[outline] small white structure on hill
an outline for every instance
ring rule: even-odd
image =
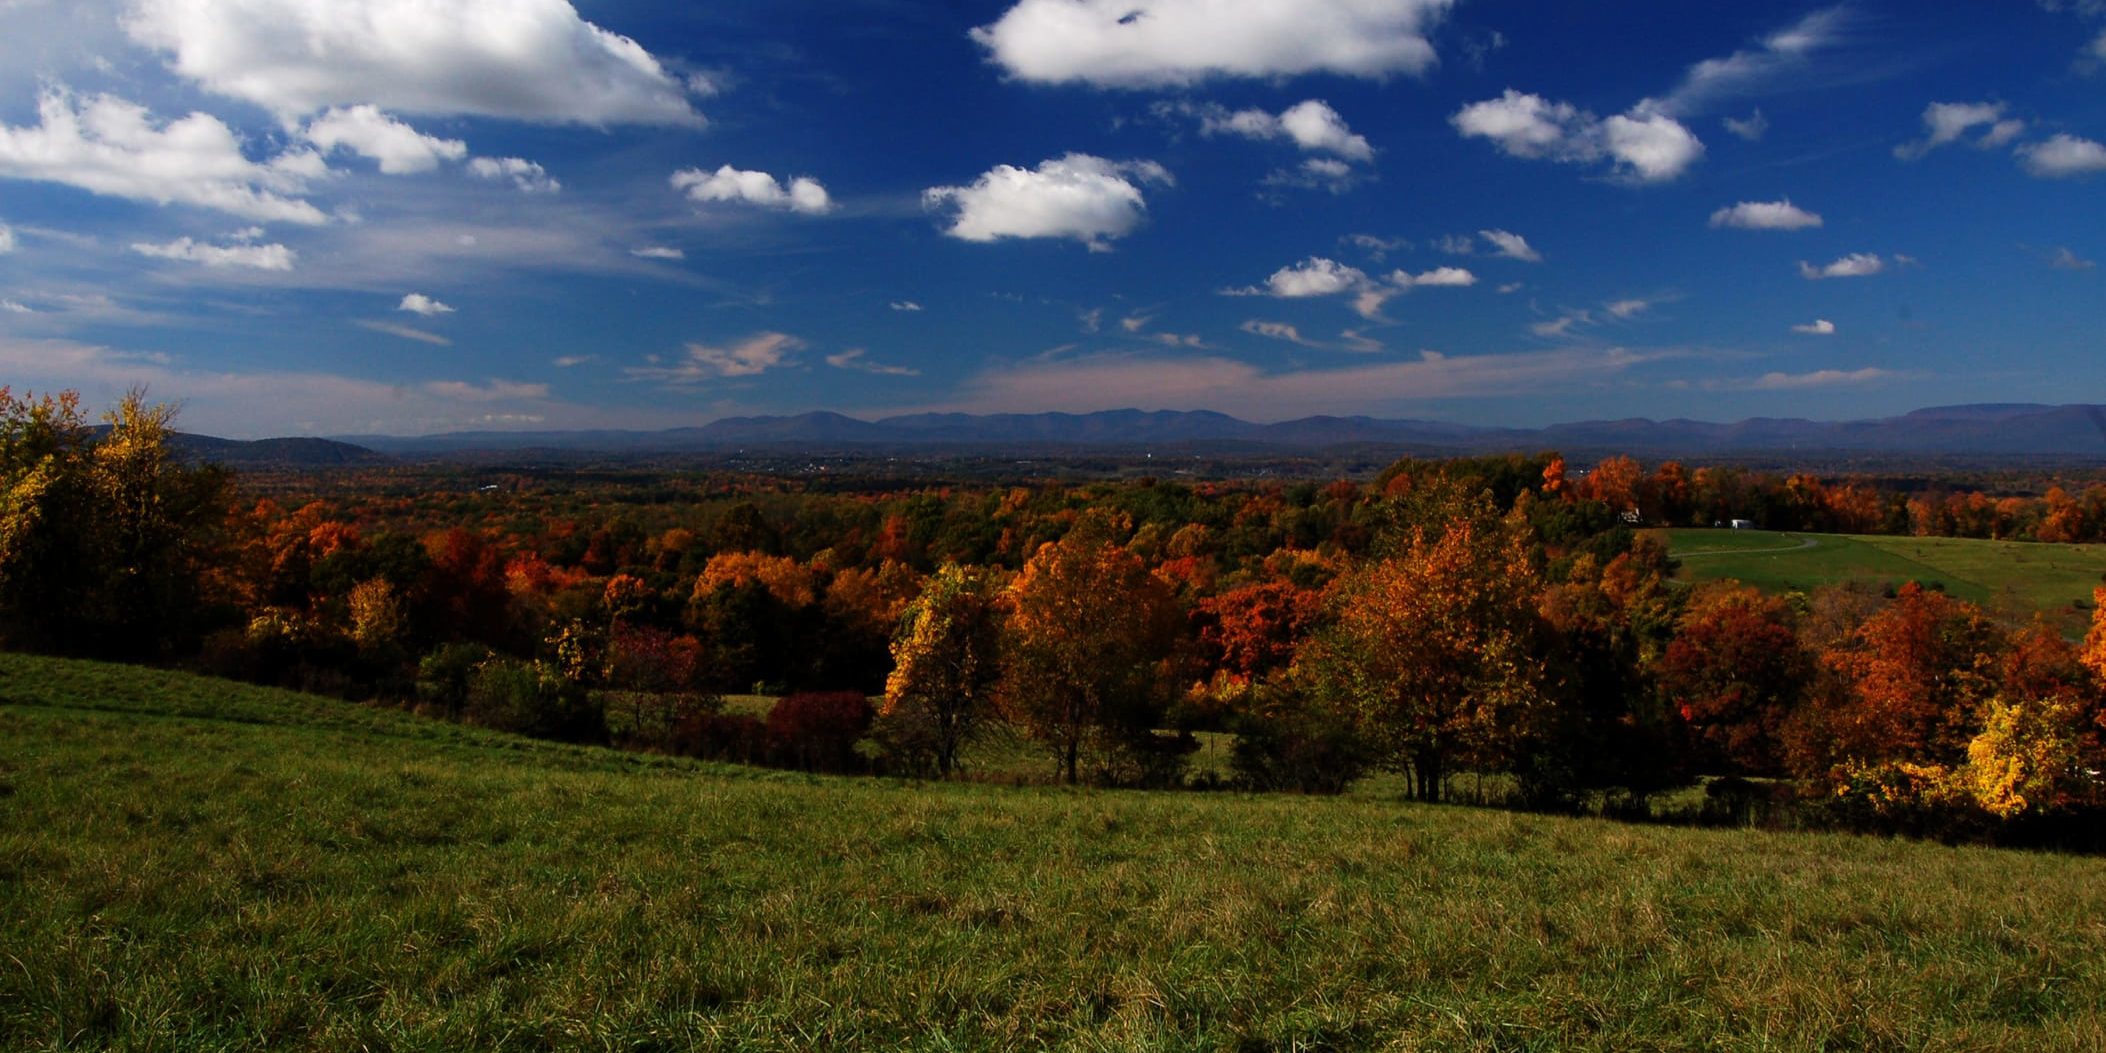
[[[1730,528],[1734,530],[1753,530],[1758,528],[1753,520],[1736,518],[1729,521]]]

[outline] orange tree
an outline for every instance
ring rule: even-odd
[[[1141,560],[1111,540],[1108,526],[1087,516],[1061,540],[1040,546],[1008,590],[1011,614],[1004,652],[1000,697],[1004,713],[1052,751],[1066,783],[1078,782],[1081,751],[1093,739],[1108,751],[1134,745],[1149,734],[1163,688],[1156,667],[1167,652],[1175,629],[1175,612],[1166,588]]]
[[[1405,550],[1367,563],[1337,580],[1330,599],[1330,624],[1308,640],[1297,657],[1295,678],[1355,720],[1371,747],[1413,776],[1420,800],[1439,800],[1445,778],[1459,761],[1490,767],[1503,765],[1550,704],[1552,690],[1540,660],[1548,637],[1536,606],[1540,584],[1531,537],[1520,516],[1493,517],[1487,502],[1477,501],[1473,510],[1413,528]]]
[[[901,616],[891,647],[894,667],[886,682],[882,716],[892,720],[910,719],[924,730],[939,774],[947,777],[956,768],[958,748],[970,739],[991,704],[999,678],[1003,624],[1002,598],[993,576],[986,570],[945,563]]]

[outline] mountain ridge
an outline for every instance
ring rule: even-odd
[[[1557,449],[1688,455],[1783,451],[1908,454],[2075,455],[2106,456],[2106,406],[1987,403],[1923,408],[1896,416],[1838,421],[1760,417],[1727,422],[1639,417],[1557,423],[1537,428],[1498,427],[1429,420],[1342,416],[1314,416],[1269,423],[1248,422],[1219,412],[1123,409],[1083,413],[988,414],[918,413],[867,420],[829,411],[723,418],[704,425],[653,431],[611,429],[527,432],[459,432],[420,436],[338,436],[335,440],[387,454],[404,455],[544,449],[579,452],[636,453],[724,452],[747,448],[828,448],[1064,447],[1109,449],[1222,444],[1288,449],[1381,445],[1467,453]]]

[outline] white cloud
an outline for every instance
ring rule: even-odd
[[[1412,275],[1400,270],[1392,273],[1388,279],[1391,284],[1401,289],[1420,287],[1466,287],[1474,285],[1478,278],[1467,269],[1450,266],[1445,266]]]
[[[1891,378],[1897,375],[1884,369],[1869,368],[1848,371],[1829,369],[1797,374],[1771,372],[1751,381],[1741,382],[1728,382],[1727,386],[1767,391],[1812,389],[1819,388],[1859,386]]]
[[[1361,173],[1347,162],[1327,157],[1305,159],[1297,168],[1275,170],[1262,181],[1265,186],[1310,189],[1325,189],[1335,194],[1347,192],[1360,181]]]
[[[1473,255],[1476,250],[1476,240],[1466,235],[1446,235],[1437,238],[1431,243],[1433,247],[1442,252],[1453,255]]]
[[[1342,117],[1323,100],[1310,98],[1276,115],[1256,108],[1232,112],[1217,106],[1198,109],[1203,135],[1226,134],[1261,140],[1289,139],[1303,151],[1328,153],[1354,161],[1373,161],[1374,149],[1365,137],[1352,132]]]
[[[980,412],[1087,411],[1134,404],[1137,392],[1149,400],[1144,408],[1211,409],[1255,420],[1277,420],[1319,413],[1359,413],[1432,399],[1514,395],[1532,392],[1568,393],[1594,385],[1611,384],[1636,367],[1678,356],[1680,352],[1579,348],[1560,348],[1534,351],[1464,355],[1425,355],[1402,361],[1364,361],[1348,366],[1273,372],[1221,355],[1104,354],[1033,360],[992,369],[966,382],[964,396],[947,408]]]
[[[791,363],[791,354],[805,346],[797,337],[778,332],[762,332],[734,345],[720,348],[696,343],[687,344],[682,357],[674,363],[625,368],[624,372],[633,378],[655,380],[671,384],[697,384],[711,379],[754,376]]]
[[[865,348],[852,348],[826,357],[827,364],[835,368],[881,375],[902,376],[920,376],[919,370],[901,366],[878,363],[867,358]]]
[[[2034,176],[2044,178],[2066,178],[2091,175],[2106,172],[2106,146],[2092,140],[2061,133],[2045,141],[2020,147],[2017,152],[2025,169]]]
[[[2080,257],[2068,247],[2060,247],[2050,257],[2049,264],[2058,269],[2082,271],[2094,269],[2097,265],[2094,261]]]
[[[133,0],[125,28],[136,42],[169,53],[173,70],[214,92],[255,103],[287,120],[337,106],[372,104],[393,112],[430,116],[473,115],[553,123],[699,125],[703,120],[688,102],[685,86],[636,42],[584,21],[568,0]]]
[[[1791,331],[1797,334],[1826,336],[1836,334],[1837,328],[1832,322],[1825,319],[1819,319],[1809,324],[1792,325]]]
[[[1305,298],[1331,296],[1366,288],[1372,284],[1365,272],[1323,257],[1310,257],[1298,263],[1279,269],[1268,278],[1264,286],[1224,290],[1227,295],[1265,295],[1280,298]]]
[[[303,136],[326,154],[342,147],[377,162],[383,174],[410,174],[433,171],[443,162],[459,162],[468,155],[465,142],[424,135],[411,127],[388,116],[372,105],[361,105],[343,109],[331,109],[307,125]]]
[[[946,235],[968,241],[989,242],[1004,238],[1072,238],[1083,241],[1094,251],[1108,250],[1110,241],[1132,232],[1145,218],[1146,202],[1137,183],[1171,183],[1170,173],[1154,161],[1114,162],[1087,154],[1071,153],[1030,170],[998,164],[968,186],[939,186],[923,191],[924,207],[951,212]]]
[[[1722,122],[1729,133],[1746,141],[1753,142],[1761,140],[1766,134],[1770,126],[1770,122],[1759,107],[1750,116],[1744,119],[1725,117]]]
[[[1642,106],[1603,120],[1568,103],[1552,101],[1508,88],[1501,97],[1467,105],[1451,117],[1451,124],[1466,138],[1486,138],[1512,157],[1581,164],[1610,160],[1618,177],[1636,183],[1664,182],[1678,177],[1701,158],[1705,148],[1692,132],[1668,115]]]
[[[1312,342],[1304,338],[1297,327],[1291,324],[1254,319],[1246,321],[1238,328],[1243,332],[1304,346],[1314,346]]]
[[[566,369],[589,363],[597,359],[596,355],[568,355],[558,357],[552,360],[552,365]]]
[[[412,313],[427,317],[433,317],[444,314],[454,313],[454,308],[424,294],[412,292],[404,296],[398,306],[399,311]]]
[[[1421,74],[1437,62],[1427,35],[1454,0],[1172,0],[1020,0],[993,24],[974,29],[971,35],[1011,77],[1038,83],[1085,83],[1100,87],[1136,88],[1186,84],[1217,76],[1271,78],[1319,72],[1378,79],[1394,73]]]
[[[10,254],[16,250],[17,240],[14,230],[8,225],[0,222],[0,255]]]
[[[484,180],[510,179],[521,193],[533,194],[556,193],[562,189],[561,182],[549,176],[540,164],[515,157],[497,158],[477,157],[469,162],[468,170],[471,175]]]
[[[196,242],[192,238],[184,237],[165,244],[133,243],[130,248],[138,254],[155,258],[193,262],[212,268],[239,267],[283,272],[292,270],[297,253],[282,244],[257,245],[245,244],[218,246]]]
[[[1818,268],[1802,260],[1798,265],[1801,276],[1809,280],[1877,275],[1886,269],[1886,261],[1876,254],[1856,253],[1841,257],[1826,265]],[[1906,258],[1897,256],[1897,263]]]
[[[1405,238],[1386,238],[1364,233],[1354,233],[1341,238],[1342,243],[1349,244],[1361,249],[1377,262],[1384,260],[1389,253],[1399,251],[1409,251],[1413,244]]]
[[[1635,298],[1608,302],[1603,307],[1609,314],[1620,320],[1629,320],[1649,310],[1653,305],[1653,301]]]
[[[909,300],[894,301],[889,304],[891,310],[901,312],[920,312],[924,310],[923,306],[916,302]]]
[[[674,172],[670,184],[696,203],[736,202],[812,215],[826,214],[833,207],[828,193],[820,183],[808,177],[791,178],[786,186],[767,172],[739,170],[727,163],[711,174],[697,167]]]
[[[1495,255],[1531,263],[1542,262],[1543,256],[1529,244],[1523,236],[1503,230],[1487,229],[1479,232],[1480,236],[1494,247]]]
[[[236,133],[216,118],[199,112],[171,121],[158,121],[144,107],[106,94],[79,100],[63,89],[48,88],[38,98],[39,125],[18,127],[0,124],[0,177],[60,183],[101,195],[163,205],[182,204],[211,209],[249,219],[319,225],[329,220],[318,208],[298,197],[310,180],[327,174],[321,158],[308,150],[289,151],[264,164],[249,160]]]
[[[493,379],[482,385],[461,381],[433,381],[423,385],[424,390],[440,397],[468,402],[488,402],[534,400],[546,399],[549,394],[549,385],[542,383],[531,383]]]
[[[676,261],[685,259],[685,254],[683,250],[675,247],[657,246],[641,246],[630,250],[630,256],[646,259]]]
[[[435,346],[448,347],[453,346],[453,341],[447,337],[416,328],[382,320],[358,320],[354,324],[369,330]]]
[[[1648,102],[1660,112],[1680,116],[1696,113],[1723,101],[1768,91],[1790,78],[1802,77],[1813,54],[1841,42],[1847,18],[1845,8],[1840,6],[1811,13],[1797,22],[1762,39],[1755,47],[1739,50],[1726,57],[1704,60],[1690,67],[1675,88],[1664,97]]]
[[[1928,106],[1921,117],[1927,133],[1923,139],[1901,144],[1894,149],[1895,156],[1903,160],[1916,160],[1941,147],[1958,141],[1978,126],[1987,130],[1973,145],[1985,149],[2005,145],[2024,129],[2024,121],[2003,119],[2005,103],[1978,103],[1933,103]]]
[[[1796,206],[1788,199],[1771,202],[1740,202],[1732,206],[1720,208],[1711,215],[1709,225],[1713,228],[1728,228],[1752,230],[1781,230],[1786,231],[1820,227],[1824,224],[1821,216]]]
[[[19,302],[9,299],[0,299],[0,311],[15,314],[37,314],[35,310]]]

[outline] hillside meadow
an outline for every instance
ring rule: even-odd
[[[1959,538],[1856,535],[1702,529],[1669,529],[1655,532],[1668,543],[1670,556],[1681,562],[1680,578],[1691,581],[1735,579],[1771,591],[1807,590],[1818,586],[1856,583],[1883,587],[1913,581],[1936,586],[1957,598],[2024,618],[2040,612],[2080,633],[2087,620],[2092,591],[2106,576],[2106,544],[2063,544]]]
[[[0,659],[0,1040],[6,1049],[1179,1049],[2099,1049],[2106,1031],[2106,861],[1842,836],[1638,827],[1379,800],[1013,788],[789,775],[518,739],[380,709],[171,673],[7,655]]]

